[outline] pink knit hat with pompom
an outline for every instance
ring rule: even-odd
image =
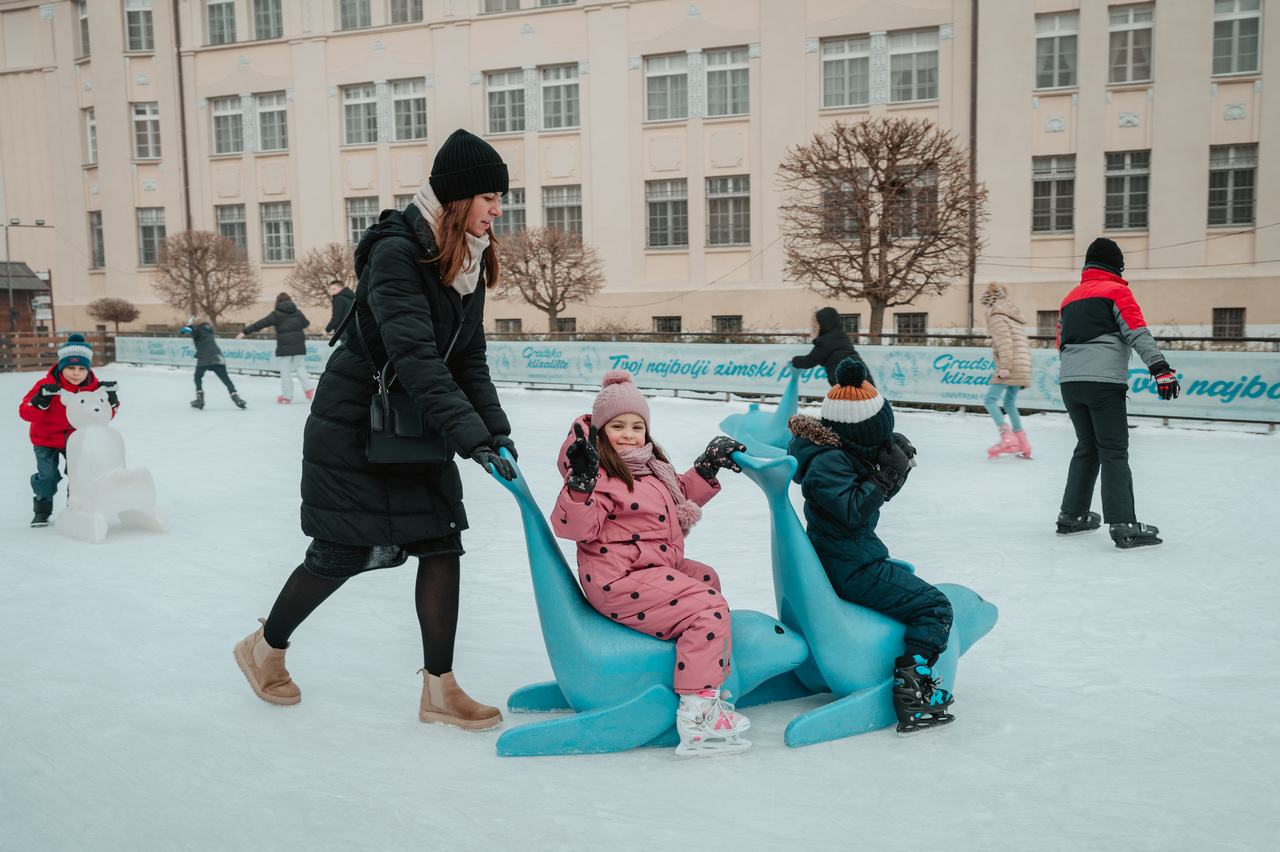
[[[646,427],[646,433],[650,431],[650,411],[646,400],[634,383],[631,375],[627,370],[617,369],[606,372],[602,382],[602,389],[595,399],[592,409],[592,424],[601,431],[609,421],[623,414],[636,414],[642,418]]]

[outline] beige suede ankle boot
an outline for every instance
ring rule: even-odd
[[[235,646],[234,653],[237,662],[257,696],[269,703],[283,706],[300,703],[300,690],[292,680],[285,666],[285,650],[272,648],[263,637],[264,628],[260,627],[257,631],[243,639]],[[265,618],[259,618],[260,624],[265,625]]]
[[[438,677],[421,669],[424,679],[424,686],[420,704],[420,720],[425,723],[446,724],[469,730],[482,730],[494,727],[502,722],[502,715],[497,708],[480,704],[469,697],[456,682],[452,671]]]

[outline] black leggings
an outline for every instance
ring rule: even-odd
[[[213,365],[204,365],[196,367],[195,378],[195,386],[198,391],[202,391],[202,381],[204,373],[207,371],[213,372],[222,382],[227,388],[230,393],[236,393],[235,387],[228,375],[226,368],[224,364],[215,364]]]

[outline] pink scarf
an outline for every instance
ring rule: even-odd
[[[701,508],[684,496],[672,465],[654,457],[652,443],[647,443],[640,447],[620,449],[619,454],[628,467],[633,476],[653,474],[663,483],[671,494],[676,507],[675,511],[682,533],[688,536],[689,530],[701,519]]]

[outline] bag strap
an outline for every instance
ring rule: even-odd
[[[370,350],[363,335],[361,324],[357,316],[358,302],[353,302],[352,307],[343,325],[354,318],[354,324],[366,358],[373,370],[374,376],[379,386],[379,395],[384,398],[384,407],[387,394],[387,388],[394,380],[394,376],[390,379],[385,378],[388,374],[394,372],[394,364],[389,358],[381,371],[370,356]],[[470,317],[472,309],[477,300],[474,293],[462,314],[458,328],[455,332],[442,358],[446,366],[463,328]]]

